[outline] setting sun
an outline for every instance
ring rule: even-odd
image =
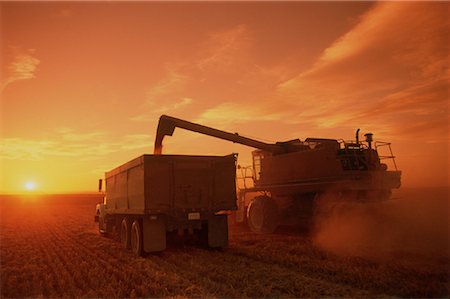
[[[27,191],[34,191],[36,188],[36,183],[32,181],[27,181],[29,182],[26,182],[24,186]]]

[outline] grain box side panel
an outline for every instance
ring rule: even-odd
[[[139,193],[143,193],[143,187],[140,188],[135,186],[139,180],[139,167],[143,162],[143,156],[140,156],[106,173],[106,190],[107,208],[110,213],[124,213],[128,214],[133,213],[142,213],[144,209],[137,207],[130,207],[129,195],[131,195],[135,200]],[[131,178],[131,184],[129,183]],[[144,204],[140,204],[141,207]]]
[[[115,175],[115,189],[116,199],[115,197],[116,203],[116,209],[128,209],[128,205],[127,194],[128,190],[127,181],[127,171],[123,171]]]
[[[163,156],[155,156],[149,155],[145,157],[145,206],[146,210],[157,211],[165,211],[172,208],[173,198],[173,162],[169,159]]]
[[[115,176],[113,175],[111,176],[106,176],[106,196],[107,208],[110,210],[116,209],[117,203],[116,198],[117,196],[115,191],[116,187],[115,180]]]
[[[128,192],[128,208],[131,210],[144,210],[145,206],[144,181],[145,183],[144,176],[144,164],[142,163],[128,169],[128,184],[127,188]]]

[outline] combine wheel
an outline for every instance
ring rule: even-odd
[[[131,230],[131,246],[132,252],[138,256],[143,256],[144,251],[143,250],[143,240],[142,225],[140,220],[135,220],[132,225]]]
[[[278,225],[278,221],[279,215],[277,206],[271,197],[263,195],[262,196],[258,196],[252,200],[248,207],[247,212],[247,218],[248,224],[250,228],[253,232],[260,233],[271,233],[275,230]]]
[[[120,234],[120,238],[122,246],[127,249],[130,249],[131,243],[130,239],[131,231],[131,221],[126,217],[124,218],[123,219],[121,225]]]

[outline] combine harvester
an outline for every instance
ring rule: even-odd
[[[274,231],[277,226],[285,224],[310,224],[314,210],[314,204],[322,198],[331,195],[336,200],[355,200],[359,202],[390,199],[391,189],[400,187],[401,171],[397,170],[394,157],[389,142],[373,141],[373,134],[367,133],[364,141],[359,141],[359,128],[356,132],[356,140],[351,142],[333,139],[315,138],[308,138],[303,141],[297,139],[284,142],[267,143],[220,130],[168,116],[162,115],[159,121],[155,142],[154,155],[162,154],[163,140],[166,135],[172,136],[176,127],[256,148],[252,153],[253,159],[252,171],[253,187],[240,189],[237,207],[236,222],[247,222],[252,231],[259,233],[269,233]],[[387,164],[380,162],[385,159],[391,159],[395,170],[388,170]],[[380,156],[377,151],[381,147],[385,147],[390,153],[386,156]],[[247,195],[254,195],[249,201]]]

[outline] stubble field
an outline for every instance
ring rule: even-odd
[[[140,258],[122,248],[116,240],[99,236],[93,218],[97,196],[75,196],[59,197],[3,197],[0,208],[1,224],[0,231],[1,297],[195,297],[393,297],[449,297],[448,218],[448,204],[444,214],[434,215],[445,219],[430,228],[434,233],[437,228],[436,239],[426,241],[435,243],[433,248],[426,247],[422,250],[407,250],[417,243],[423,243],[420,236],[429,236],[429,230],[416,234],[417,241],[401,230],[391,237],[399,242],[398,237],[409,247],[405,249],[382,234],[384,238],[380,239],[370,221],[358,225],[374,235],[374,239],[362,246],[363,239],[351,231],[352,223],[343,223],[343,231],[331,231],[328,226],[336,227],[335,221],[340,218],[332,219],[324,224],[324,230],[316,237],[308,236],[290,228],[282,228],[277,234],[257,235],[239,227],[230,227],[230,246],[224,250],[212,250],[186,245],[172,245],[163,253]],[[380,247],[388,242],[390,250]],[[353,216],[344,214],[346,220]],[[341,250],[350,246],[353,250]]]

